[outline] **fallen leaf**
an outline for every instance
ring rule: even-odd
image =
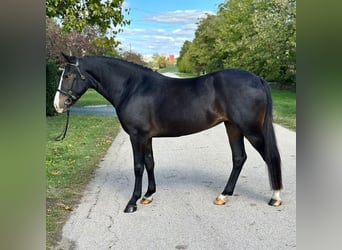
[[[73,208],[69,206],[62,203],[57,203],[56,205],[68,211],[72,211],[73,209]]]
[[[54,176],[60,175],[62,173],[59,171],[50,171],[50,174]]]

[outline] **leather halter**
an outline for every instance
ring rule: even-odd
[[[78,96],[74,94],[73,95],[72,89],[73,85],[72,85],[70,90],[69,91],[65,91],[61,89],[57,89],[57,91],[68,97],[67,101],[68,100],[74,101],[78,99]],[[80,75],[81,79],[81,80],[85,80],[86,79],[84,75],[81,72],[79,68],[79,60],[80,59],[76,58],[76,62],[75,64],[69,63],[68,64],[76,67],[76,68]]]
[[[73,84],[73,82],[71,88],[69,91],[66,91],[59,89],[56,90],[64,95],[68,97],[67,98],[65,101],[65,105],[68,107],[67,112],[67,118],[65,127],[61,134],[54,139],[57,141],[62,141],[65,137],[68,129],[69,121],[69,116],[70,112],[69,107],[71,106],[72,102],[77,100],[78,98],[78,96],[73,94],[72,90]],[[80,75],[82,81],[86,79],[84,75],[81,72],[79,68],[79,60],[80,59],[76,58],[76,63],[74,64],[69,63],[70,65],[75,66]]]

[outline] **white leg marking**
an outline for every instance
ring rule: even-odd
[[[59,107],[60,92],[57,91],[54,98],[54,106],[56,110],[58,113],[62,113],[63,111],[64,110]],[[58,89],[61,89],[62,82],[64,74],[64,70],[63,70],[59,83]]]
[[[223,195],[221,194],[216,198],[222,200],[226,202],[227,202],[228,198],[228,195]]]
[[[142,197],[146,200],[151,201],[153,200],[152,194],[150,197],[145,197],[147,196]]]
[[[280,190],[276,190],[273,192],[272,199],[277,200],[281,200],[280,195],[281,190],[280,192]]]

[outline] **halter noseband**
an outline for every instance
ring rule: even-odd
[[[72,90],[70,90],[67,92],[60,89],[58,89],[56,90],[69,98],[73,100],[77,100],[77,96],[73,95]]]

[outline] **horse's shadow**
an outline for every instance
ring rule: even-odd
[[[219,194],[220,194],[227,183],[229,175],[229,171],[227,171],[227,175],[217,174],[206,170],[206,166],[200,166],[190,169],[185,166],[183,167],[171,168],[166,170],[164,169],[158,169],[156,166],[155,174],[157,193],[159,195],[166,190],[175,190],[176,195],[182,195],[182,193],[189,193],[194,187],[203,189],[208,193],[212,195],[213,199]],[[127,165],[121,167],[119,172],[114,168],[109,172],[110,178],[109,183],[110,186],[116,194],[127,199],[130,197],[134,186],[134,172],[132,167]],[[258,184],[259,187],[253,187],[250,185],[246,185],[245,179],[240,176],[235,189],[233,196],[241,196],[246,197],[252,201],[259,202],[267,202],[269,197],[266,197],[263,193],[267,191],[265,188],[266,185]],[[147,176],[145,170],[143,178],[143,195],[147,187]],[[258,183],[257,179],[252,182]],[[249,179],[253,179],[252,175]]]

